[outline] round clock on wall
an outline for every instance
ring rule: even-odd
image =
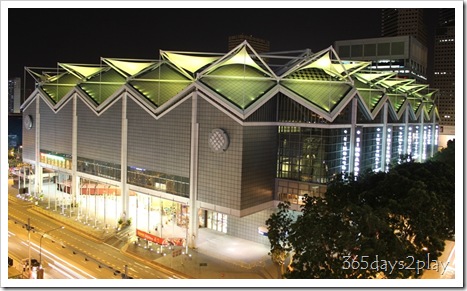
[[[28,115],[24,117],[24,122],[23,120],[24,127],[28,130],[32,128],[33,126],[33,117],[30,115]]]

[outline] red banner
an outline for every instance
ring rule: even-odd
[[[165,239],[151,234],[138,229],[136,229],[136,236],[155,243],[161,245],[167,245],[184,246],[185,242],[185,238],[169,238]]]

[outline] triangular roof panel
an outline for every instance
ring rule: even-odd
[[[241,65],[248,66],[254,68],[268,77],[275,78],[275,76],[271,69],[265,64],[261,57],[257,55],[252,47],[246,42],[244,42],[231,51],[226,55],[200,73],[200,75],[206,75],[222,66],[231,65]],[[250,55],[250,53],[259,61],[257,63]]]
[[[220,56],[197,56],[184,54],[165,51],[161,51],[162,58],[166,59],[179,68],[187,71],[191,73],[194,73],[212,63],[213,63],[221,58]]]
[[[156,64],[158,62],[154,61],[126,60],[122,60],[107,58],[102,58],[102,60],[114,69],[119,72],[123,75],[127,77],[130,77],[136,75],[146,69]]]
[[[85,65],[69,64],[59,63],[59,67],[60,66],[72,74],[76,75],[77,77],[81,79],[85,79],[89,78],[98,73],[104,70],[105,68],[99,66],[99,67],[87,65]]]

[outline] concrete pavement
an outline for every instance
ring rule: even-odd
[[[136,261],[149,263],[156,267],[167,269],[173,273],[175,278],[212,279],[280,279],[280,268],[272,262],[268,253],[269,247],[261,244],[234,237],[208,229],[199,229],[197,249],[189,249],[186,253],[186,248],[178,246],[161,246],[149,243],[142,239],[137,239],[134,235],[135,231],[131,229],[119,234],[113,229],[95,228],[92,223],[86,224],[73,218],[39,206],[33,206],[30,210],[63,223],[68,229],[72,229],[97,242],[105,242],[117,236],[126,241],[120,251]],[[166,228],[165,232],[171,232],[170,228]]]

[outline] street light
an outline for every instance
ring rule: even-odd
[[[42,242],[42,239],[46,234],[51,232],[55,230],[62,229],[64,228],[64,226],[60,226],[60,227],[55,228],[47,231],[43,233],[40,239],[40,249],[39,264],[41,267],[41,254],[42,250],[41,246]]]

